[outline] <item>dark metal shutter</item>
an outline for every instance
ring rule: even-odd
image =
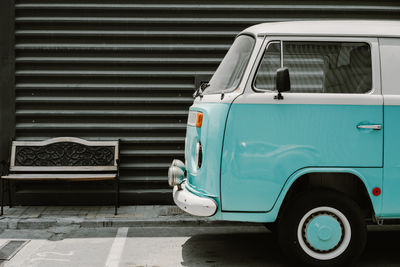
[[[327,4],[319,5],[296,1],[209,1],[156,1],[102,0],[16,0],[16,87],[16,137],[20,140],[40,140],[57,136],[75,136],[92,140],[108,140],[121,139],[122,181],[122,202],[128,204],[151,203],[155,204],[171,203],[171,191],[167,185],[167,169],[172,159],[177,158],[183,159],[187,110],[191,104],[196,76],[211,75],[218,65],[238,32],[250,25],[262,22],[309,18],[369,18],[400,19],[400,9],[397,2],[361,1],[331,1]],[[33,183],[29,184],[18,184],[16,191],[20,203],[40,204],[58,203],[88,204],[109,202],[113,199],[108,197],[109,187],[89,184],[67,185]]]

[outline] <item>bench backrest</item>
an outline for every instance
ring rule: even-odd
[[[60,171],[115,171],[118,169],[119,147],[119,141],[89,141],[78,138],[70,137],[60,137],[41,141],[13,141],[11,150],[10,169],[11,172]]]

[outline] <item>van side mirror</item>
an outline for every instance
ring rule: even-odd
[[[285,92],[290,91],[290,80],[289,69],[286,67],[282,67],[284,68],[279,68],[276,72],[276,88],[278,92],[278,95],[275,96],[274,99],[282,100],[283,99],[283,95],[282,97],[281,92]]]
[[[211,78],[211,75],[196,74],[195,77],[195,91],[193,95],[194,99],[195,98],[200,95],[202,98],[202,91],[204,91],[208,86],[209,82]]]

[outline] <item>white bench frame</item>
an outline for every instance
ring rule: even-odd
[[[10,208],[12,205],[10,181],[25,181],[29,180],[52,181],[56,180],[73,181],[90,181],[111,180],[115,180],[115,216],[117,213],[117,209],[119,206],[119,196],[120,192],[119,187],[119,141],[88,141],[83,139],[72,137],[59,137],[41,141],[12,141],[9,167],[6,173],[1,176],[2,189],[1,204],[1,212],[0,216],[3,215],[3,211],[5,184],[4,181],[7,180],[9,203]],[[40,147],[56,143],[63,143],[65,142],[76,143],[88,146],[95,146],[114,147],[114,160],[113,165],[101,166],[15,166],[16,148],[19,147],[29,146],[28,147],[36,146]],[[4,170],[8,167],[4,166]],[[83,172],[81,173],[74,173],[76,172]]]

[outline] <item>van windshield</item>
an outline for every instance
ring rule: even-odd
[[[253,37],[246,35],[239,35],[236,39],[217,69],[210,81],[209,86],[205,89],[204,94],[215,94],[224,92],[228,92],[237,88],[241,79],[243,75],[251,54],[255,41]]]

